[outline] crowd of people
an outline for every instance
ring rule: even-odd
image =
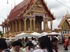
[[[12,42],[10,44],[5,40],[7,39],[1,38],[0,39],[0,52],[58,52],[58,39],[55,37],[54,37],[50,40],[51,39],[47,36],[44,36],[40,37],[37,39],[33,37],[30,39],[28,37],[16,40],[12,41],[13,42],[9,41]],[[67,44],[66,41],[67,41],[66,39],[64,44],[63,42],[63,45],[66,51],[67,50],[69,49],[67,48],[69,44],[68,45],[69,41],[68,42]],[[70,38],[69,36],[68,41]],[[65,45],[68,44],[67,46]]]

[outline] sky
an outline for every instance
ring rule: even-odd
[[[55,19],[53,22],[53,29],[58,28],[58,26],[63,16],[65,16],[67,14],[67,10],[70,14],[70,0],[45,0],[45,2],[48,7],[53,15],[54,15]],[[9,14],[12,8],[13,10],[14,6],[23,1],[24,0],[8,0],[8,2],[7,4],[7,0],[0,0],[0,23],[1,25],[3,21],[4,23],[4,21],[7,17]],[[0,27],[0,31],[2,31],[2,27]]]

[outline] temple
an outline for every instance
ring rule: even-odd
[[[45,32],[52,31],[52,28],[53,20],[55,20],[54,16],[53,15],[48,8],[44,0],[25,0],[23,1],[14,7],[11,11],[9,15],[6,20],[2,23],[3,30],[3,34],[7,35],[5,36],[11,36],[9,35],[14,36],[19,33],[23,32],[28,33],[37,32],[42,33],[40,32]],[[48,26],[48,22],[50,22],[50,29]],[[42,21],[43,23],[43,27],[44,27],[42,31]]]
[[[61,29],[62,36],[63,34],[65,37],[65,35],[69,36],[70,34],[70,15],[67,10],[67,14],[64,16],[63,17],[59,25],[58,24],[58,28],[62,28]]]

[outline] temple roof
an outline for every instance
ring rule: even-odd
[[[62,24],[65,20],[65,19],[64,15],[60,22],[58,26],[60,28]]]
[[[25,0],[23,1],[14,7],[11,11],[8,17],[8,18],[10,21],[18,18],[15,17],[20,17],[18,15],[22,12],[24,12],[28,4],[29,5],[31,1],[32,0]]]
[[[58,28],[62,28],[61,27],[64,22],[66,22],[70,28],[70,16],[69,18],[70,14],[68,13],[64,16],[63,17],[59,25],[58,24]]]
[[[9,21],[13,21],[12,20],[20,18],[19,16],[23,14],[23,16],[25,12],[26,14],[27,10],[28,10],[32,7],[30,6],[33,5],[35,1],[36,0],[25,0],[23,1],[14,7],[11,11],[8,17]],[[44,2],[44,0],[41,0],[42,3],[45,9],[51,17],[53,21],[55,19],[53,15],[53,13],[52,15],[48,8]]]

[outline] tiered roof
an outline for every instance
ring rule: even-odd
[[[27,10],[29,10],[34,3],[35,0],[25,0],[23,1],[14,7],[14,9],[12,9],[8,17],[9,21],[11,21],[15,19],[21,18],[23,17],[18,17],[23,14],[23,16],[25,12],[26,14]],[[48,8],[44,2],[44,0],[41,0],[42,3],[45,9],[52,18],[53,19],[55,19],[53,15],[51,13]]]
[[[58,28],[62,28],[61,27],[65,21],[68,25],[70,29],[70,21],[69,17],[70,19],[70,14],[68,13],[64,16],[63,17],[59,25],[58,24]]]
[[[39,1],[37,0],[25,0],[23,1],[14,7],[11,11],[7,19],[8,19],[10,23],[12,21],[15,20],[22,19],[23,18],[25,13],[30,9],[35,2],[35,1]],[[46,15],[48,14],[52,19],[53,21],[55,19],[53,15],[54,14],[51,14],[50,10],[49,10],[44,1],[45,0],[41,0],[42,5],[43,5],[45,10],[47,11],[45,12],[48,12]],[[4,23],[1,25],[6,24],[5,20]]]

